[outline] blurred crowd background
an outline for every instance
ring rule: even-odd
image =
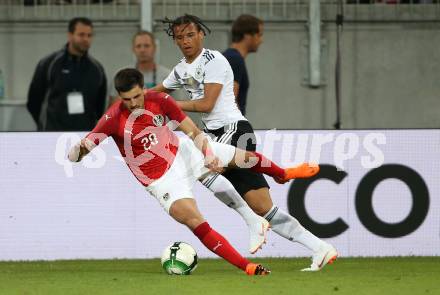
[[[257,52],[246,59],[251,85],[248,95],[247,117],[257,129],[333,129],[338,111],[336,84],[340,83],[339,104],[341,126],[345,129],[386,128],[438,128],[440,124],[440,84],[438,80],[440,69],[440,3],[436,0],[350,0],[346,1],[264,0],[243,1],[233,0],[175,0],[171,1],[137,0],[1,0],[0,5],[0,131],[34,131],[37,127],[26,106],[32,78],[40,60],[66,45],[68,21],[75,17],[86,17],[94,21],[93,39],[89,52],[102,66],[107,78],[107,98],[111,92],[111,79],[118,69],[134,63],[136,59],[132,49],[132,36],[141,29],[154,32],[156,46],[155,61],[167,68],[172,68],[181,58],[179,50],[165,33],[161,19],[188,13],[198,15],[213,30],[204,43],[207,48],[224,51],[230,43],[230,27],[233,20],[242,13],[252,14],[262,19],[265,25],[264,42]],[[336,21],[338,13],[343,15],[343,23],[338,25]],[[339,51],[340,67],[338,71],[336,59]],[[179,93],[178,98],[183,99],[185,94]],[[340,71],[339,82],[336,74]]]

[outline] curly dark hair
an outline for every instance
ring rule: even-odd
[[[203,22],[199,17],[193,15],[185,14],[182,16],[177,17],[173,20],[166,17],[165,18],[165,19],[161,22],[169,26],[165,29],[165,31],[168,35],[174,39],[175,35],[174,34],[174,28],[180,25],[186,24],[187,25],[191,24],[191,23],[195,24],[198,30],[203,32],[205,36],[207,33],[211,33],[211,31]]]

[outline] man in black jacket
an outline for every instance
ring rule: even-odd
[[[69,21],[68,32],[68,43],[61,49],[40,60],[36,69],[29,89],[27,107],[37,125],[39,131],[84,131],[91,130],[104,112],[107,82],[103,67],[100,63],[88,54],[93,36],[93,25],[90,19],[84,18],[75,18]]]

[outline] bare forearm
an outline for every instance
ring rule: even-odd
[[[197,127],[192,120],[188,117],[182,121],[179,126],[179,129],[184,132],[187,136],[191,138],[198,149],[205,155],[206,155],[207,151],[210,150],[209,146],[209,142],[206,134],[204,133],[199,129]]]
[[[205,134],[198,129],[194,129],[194,130],[187,134],[193,141],[196,147],[204,154],[205,154],[208,147],[208,141]]]
[[[198,144],[198,147],[204,156],[211,156],[212,154],[212,148],[211,148],[207,137],[206,134],[202,133],[201,132],[198,136],[198,138],[194,141],[197,147]]]
[[[200,98],[194,100],[186,101],[178,101],[178,105],[179,105],[183,111],[197,112],[210,113],[214,108],[217,100],[221,92],[223,85],[216,83],[206,83],[204,89],[204,96]]]
[[[208,138],[206,134],[201,131],[197,127],[194,123],[190,118],[185,118],[180,124],[179,129],[181,130],[194,141],[195,146],[201,151],[204,156],[205,160],[205,165],[210,171],[218,173],[223,173],[223,168],[218,158],[214,155],[211,147],[210,146]]]
[[[181,101],[177,101],[177,103],[182,110],[192,112],[202,112],[207,113],[211,112],[213,107],[208,103],[203,100],[205,99],[197,99],[199,100]]]

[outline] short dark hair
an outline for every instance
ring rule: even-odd
[[[144,77],[142,73],[136,69],[132,68],[124,68],[126,69],[119,70],[115,76],[114,81],[115,89],[116,89],[118,93],[125,92],[129,91],[135,87],[138,86],[142,88],[144,87]]]
[[[174,34],[174,29],[177,25],[178,26],[185,24],[188,25],[192,23],[196,25],[198,31],[202,31],[205,36],[207,33],[211,33],[211,31],[203,22],[199,17],[193,15],[187,14],[182,15],[184,16],[180,16],[173,20],[167,18],[167,17],[163,20],[161,21],[165,24],[168,24],[168,28],[165,29],[165,31],[168,35],[174,39],[175,35]]]
[[[254,35],[260,32],[259,24],[260,25],[264,24],[262,20],[252,15],[242,14],[233,22],[231,32],[232,38],[232,42],[238,42],[242,41],[245,35],[247,34]]]
[[[74,33],[77,24],[80,23],[85,24],[83,25],[89,26],[93,28],[93,24],[91,20],[89,18],[83,17],[75,17],[70,20],[68,26],[68,32],[73,33]]]
[[[155,37],[153,33],[145,30],[141,30],[137,32],[133,35],[132,42],[133,45],[135,41],[138,36],[141,36],[146,35],[150,37],[154,46],[156,46]]]

